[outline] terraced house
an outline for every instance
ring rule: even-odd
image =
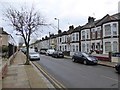
[[[75,52],[79,51],[83,52],[87,52],[91,53],[94,52],[98,54],[108,54],[110,52],[120,52],[120,13],[116,13],[118,14],[110,15],[108,14],[106,15],[102,18],[96,21],[94,17],[88,17],[88,21],[85,25],[76,27],[74,29],[74,26],[69,26],[69,30],[63,32],[60,30],[59,29],[58,33],[59,34],[53,35],[49,38],[49,37],[45,39],[40,40],[39,45],[39,47],[43,48],[44,47],[49,48],[50,45],[57,50],[63,51],[66,55],[71,55],[71,57],[74,53]],[[51,45],[50,43],[51,41]]]
[[[79,43],[80,38],[79,34],[80,36],[80,26],[79,26],[74,29],[74,28],[73,24],[72,26],[69,26],[69,30],[67,31],[62,32],[58,34],[57,41],[57,46],[59,47],[56,49],[64,52],[64,54],[69,55],[73,55],[75,51],[76,52],[81,50],[79,50],[80,48],[79,49],[80,46],[80,41]]]
[[[101,19],[99,20],[94,21],[94,18],[93,17],[89,17],[88,19],[88,23],[83,26],[82,25],[81,32],[81,51],[84,52],[89,52],[93,51],[91,52],[95,51],[96,53],[107,54],[107,53],[112,51],[113,52],[120,52],[120,44],[119,39],[120,41],[119,35],[120,29],[119,27],[120,13],[116,14],[111,16],[109,15],[108,14]]]

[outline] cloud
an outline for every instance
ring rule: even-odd
[[[107,14],[111,14],[110,15],[117,13],[118,9],[118,1],[120,0],[10,0],[4,1],[6,0],[0,0],[0,8],[1,6],[8,7],[9,4],[14,6],[14,7],[18,8],[22,5],[25,5],[29,7],[32,5],[36,7],[34,8],[37,8],[37,10],[40,10],[42,14],[45,18],[47,23],[51,23],[56,27],[57,27],[57,21],[53,19],[55,18],[55,17],[60,19],[60,29],[64,30],[68,30],[69,25],[71,25],[73,24],[74,26],[83,25],[86,23],[87,23],[88,16],[93,16],[97,19],[99,19],[103,17]],[[44,29],[41,36],[44,35],[48,34],[49,30],[52,33],[57,33],[57,28],[55,28],[49,27],[51,28],[44,28]],[[0,23],[0,27],[2,25],[5,23]],[[0,10],[5,8],[2,7]],[[4,27],[6,27],[5,25]]]

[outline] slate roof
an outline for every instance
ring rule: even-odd
[[[102,18],[96,25],[97,26],[99,26],[105,23],[118,20],[118,15],[117,14],[113,16],[111,16],[108,14]]]
[[[93,27],[100,21],[98,20],[95,21],[91,23],[88,23],[82,26],[81,29],[81,30],[84,29],[88,29]]]
[[[117,21],[120,20],[120,13],[118,13],[110,16],[109,14],[105,15],[102,19],[97,20],[91,23],[88,23],[82,26],[81,29],[82,30],[83,29],[87,29],[92,28],[96,26],[100,26],[105,23],[113,21]]]
[[[72,32],[72,33],[75,32],[80,32],[81,28],[81,26],[79,26],[75,28]]]

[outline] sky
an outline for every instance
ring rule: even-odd
[[[41,33],[37,33],[37,37],[36,35],[33,35],[32,42],[36,40],[41,38],[43,36],[48,35],[49,31],[51,33],[57,33],[57,31],[58,21],[53,18],[58,18],[59,20],[59,27],[62,31],[66,31],[68,30],[70,25],[74,25],[74,27],[76,27],[80,25],[82,26],[82,25],[86,24],[89,16],[95,17],[97,19],[95,20],[100,19],[106,15],[107,14],[111,14],[109,15],[116,14],[118,11],[118,3],[120,0],[0,0],[0,20],[3,22],[0,22],[0,27],[4,27],[4,29],[8,32],[14,36],[12,37],[16,37],[15,40],[18,41],[19,37],[20,36],[15,36],[15,32],[13,30],[8,24],[8,23],[1,19],[5,18],[4,17],[2,14],[2,13],[4,10],[4,8],[8,8],[10,4],[12,6],[13,6],[17,8],[21,8],[19,7],[26,5],[27,7],[31,7],[31,5],[34,5],[36,9],[38,9],[44,17],[47,23],[51,23],[54,27],[46,27],[42,28],[41,27],[42,31]]]

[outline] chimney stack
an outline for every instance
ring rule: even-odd
[[[89,15],[88,19],[88,23],[90,23],[94,22],[95,18],[94,17],[90,17]]]
[[[69,31],[70,29],[74,29],[74,28],[73,24],[72,26],[69,26]]]

